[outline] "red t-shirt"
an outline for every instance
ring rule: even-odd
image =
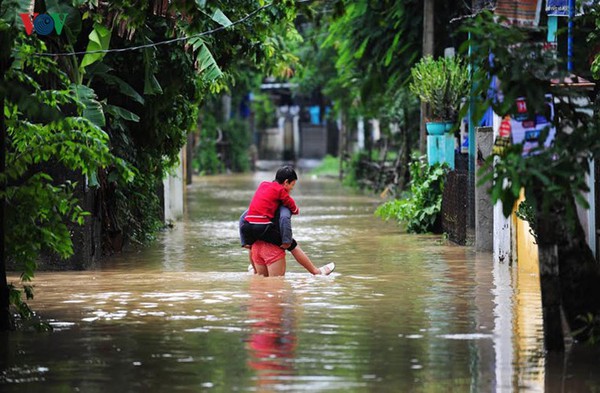
[[[285,188],[275,180],[271,182],[262,182],[257,189],[250,203],[246,219],[250,223],[267,223],[271,221],[275,215],[277,209],[282,204],[290,209],[292,214],[298,214],[299,210],[294,201]]]

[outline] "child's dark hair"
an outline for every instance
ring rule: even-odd
[[[278,183],[283,184],[287,179],[290,183],[291,182],[298,179],[298,177],[294,169],[290,166],[286,166],[282,167],[277,171],[275,179]]]

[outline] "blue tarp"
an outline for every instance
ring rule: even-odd
[[[480,127],[489,127],[493,126],[493,120],[494,112],[490,106],[486,111],[480,123]],[[498,97],[499,93],[497,89],[497,77],[493,76],[488,92],[488,96],[494,99]],[[493,61],[493,57],[491,56],[489,61]]]
[[[310,118],[311,120],[311,124],[315,125],[319,125],[320,123],[320,107],[318,106],[313,106],[309,107]]]

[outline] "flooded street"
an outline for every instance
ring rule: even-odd
[[[197,178],[188,189],[185,216],[172,230],[161,233],[156,243],[140,251],[130,252],[102,262],[93,270],[82,272],[39,273],[35,278],[36,298],[29,304],[56,327],[53,333],[16,332],[4,337],[0,357],[0,392],[231,392],[235,391],[435,392],[600,392],[600,353],[581,347],[566,356],[544,356],[539,288],[536,274],[493,263],[491,254],[477,254],[470,248],[453,245],[440,236],[404,235],[395,223],[385,223],[372,215],[380,199],[355,193],[333,180],[316,180],[302,174],[293,194],[301,213],[293,218],[294,236],[317,266],[335,261],[337,270],[328,277],[312,277],[287,253],[287,277],[266,279],[247,274],[248,253],[238,245],[237,221],[260,181],[272,179],[272,173]]]

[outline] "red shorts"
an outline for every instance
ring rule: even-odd
[[[285,250],[278,246],[273,244],[258,240],[252,245],[251,252],[253,262],[257,265],[263,265],[267,266],[281,259],[285,258]]]

